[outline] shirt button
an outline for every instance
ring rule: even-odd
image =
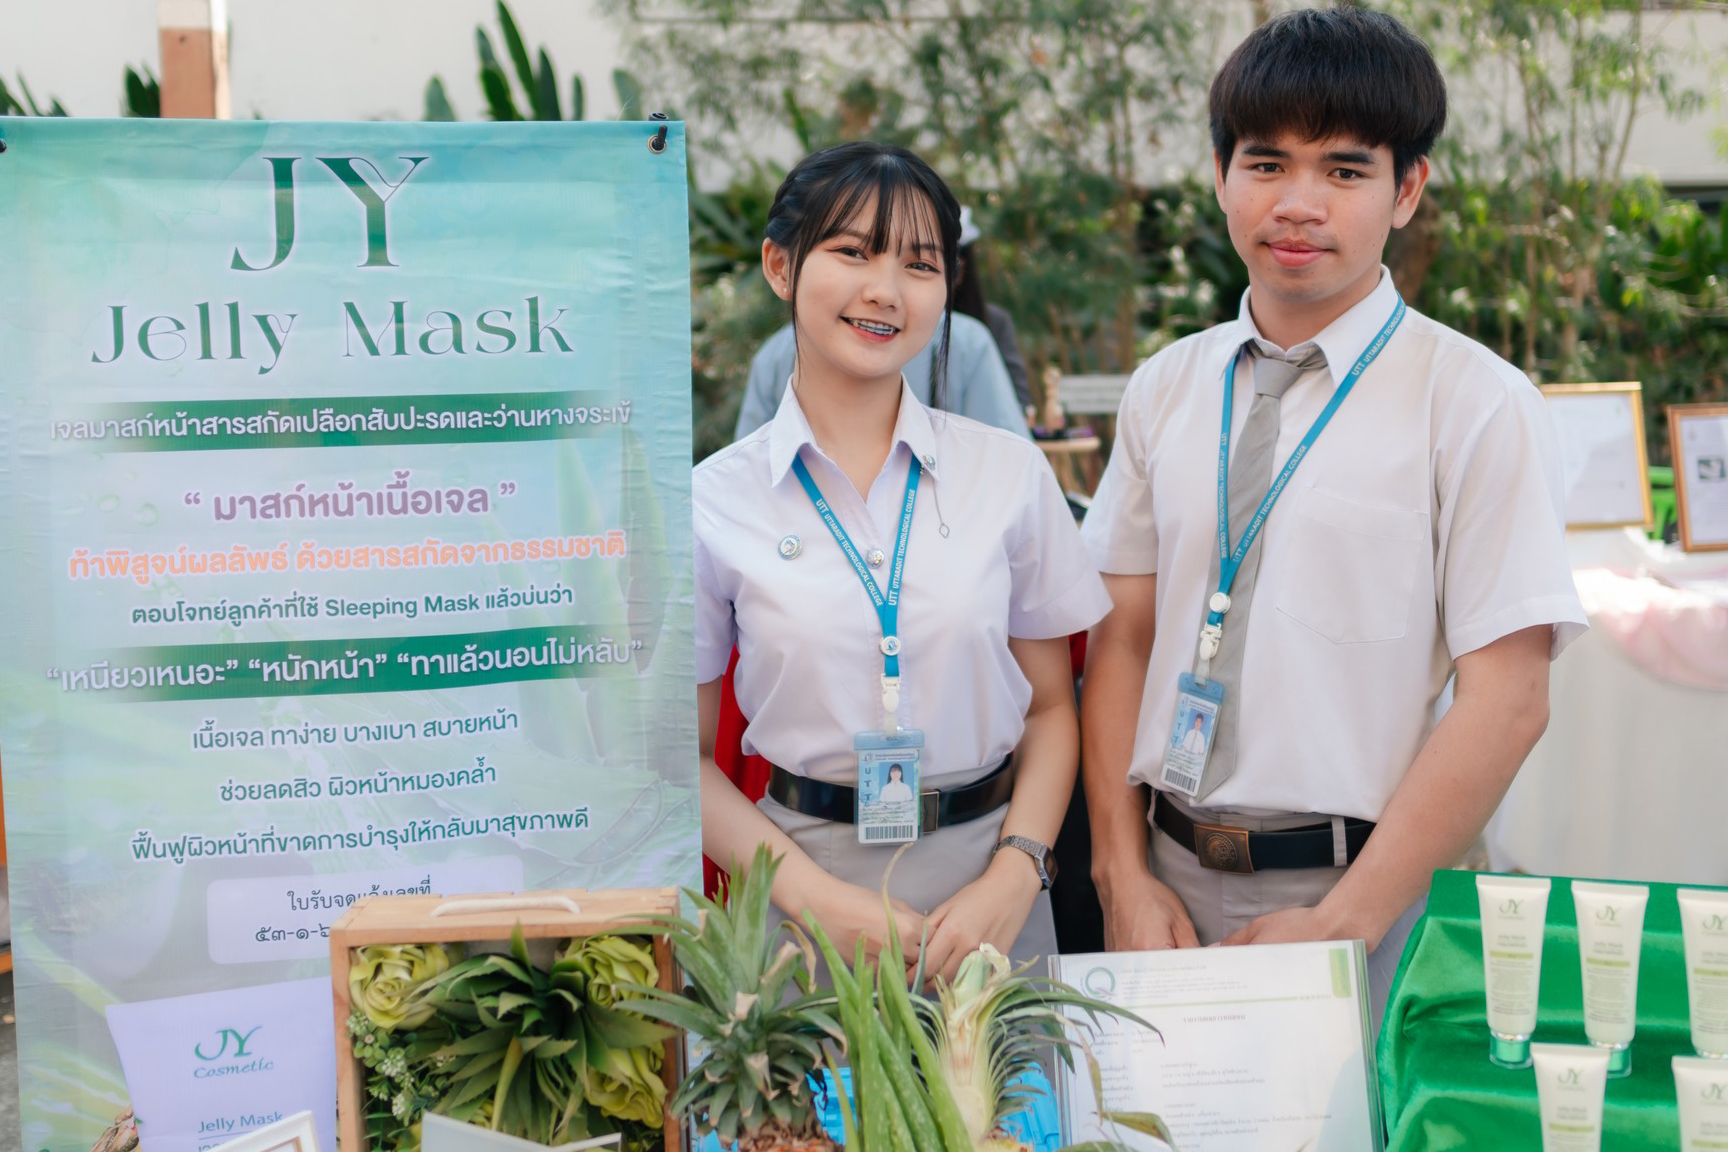
[[[867,557],[868,564],[872,567],[878,568],[885,562],[885,555],[883,551],[879,549],[875,549],[870,552]]]

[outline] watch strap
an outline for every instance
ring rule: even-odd
[[[1052,848],[1028,837],[1016,835],[1008,835],[1000,839],[992,850],[992,855],[1004,847],[1010,847],[1020,850],[1030,857],[1034,864],[1043,890],[1049,890],[1055,878],[1056,864]]]

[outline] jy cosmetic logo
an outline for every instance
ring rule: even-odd
[[[1576,1068],[1569,1068],[1556,1077],[1556,1083],[1564,1087],[1577,1087],[1580,1083],[1580,1071]]]
[[[1515,916],[1520,914],[1522,905],[1524,901],[1517,899],[1509,898],[1502,903],[1499,910],[1503,915]]]
[[[203,1043],[194,1046],[194,1054],[202,1061],[211,1062],[225,1058],[242,1059],[252,1055],[247,1046],[252,1037],[261,1029],[259,1025],[244,1033],[232,1028],[221,1029],[217,1035],[217,1050],[212,1054],[206,1054]]]
[[[1728,1102],[1728,1087],[1720,1082],[1705,1085],[1701,1093],[1703,1099],[1713,1104],[1720,1104]]]
[[[391,182],[374,161],[358,156],[316,158],[358,201],[364,209],[367,258],[359,267],[395,267],[388,253],[386,207],[391,198],[429,157],[423,156],[400,156],[409,166],[397,181]],[[266,264],[255,266],[245,260],[237,247],[233,251],[230,266],[235,271],[262,272],[279,266],[286,260],[295,242],[296,222],[294,165],[301,157],[265,157],[272,169],[275,228],[274,257]],[[384,191],[380,192],[356,165],[364,165]]]
[[[1595,918],[1600,922],[1609,923],[1615,923],[1617,920],[1617,909],[1611,906],[1604,905],[1597,913]]]
[[[1717,914],[1705,918],[1702,922],[1702,926],[1706,931],[1719,932],[1728,929],[1728,918],[1721,914]]]

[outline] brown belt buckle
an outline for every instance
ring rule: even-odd
[[[1207,869],[1233,874],[1246,875],[1255,873],[1249,850],[1249,831],[1241,828],[1204,824],[1196,822],[1194,826],[1194,849],[1198,862]]]
[[[919,793],[920,836],[930,835],[938,829],[940,814],[940,792],[936,790],[924,790]]]

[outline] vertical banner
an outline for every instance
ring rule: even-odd
[[[699,863],[689,565],[689,282],[683,130],[646,124],[417,125],[5,120],[0,135],[0,699],[0,748],[10,859],[25,1149],[84,1152],[124,1108],[136,1107],[145,1152],[197,1152],[303,1108],[315,1112],[324,1148],[335,1149],[327,928],[363,895],[694,883]]]

